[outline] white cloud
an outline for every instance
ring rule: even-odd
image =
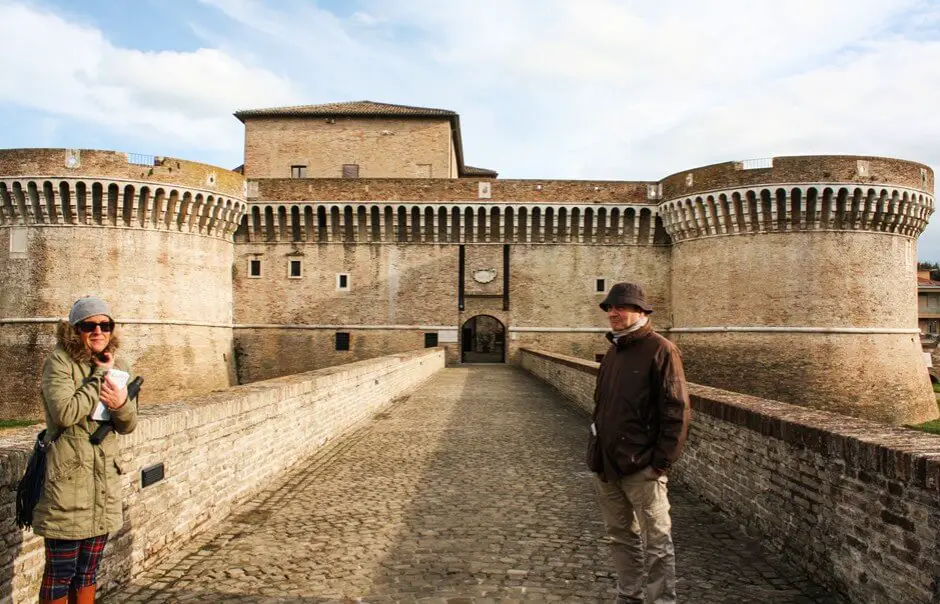
[[[240,144],[240,126],[230,113],[237,108],[276,104],[297,100],[290,83],[262,68],[247,65],[219,50],[206,48],[190,52],[147,52],[115,47],[95,28],[70,22],[51,12],[18,3],[1,2],[0,14],[0,81],[19,84],[0,87],[0,101],[100,125],[118,131],[131,132],[138,137],[145,133],[156,141],[182,141],[201,148],[237,148]]]

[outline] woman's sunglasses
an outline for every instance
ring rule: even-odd
[[[96,326],[104,333],[109,333],[113,331],[115,324],[113,321],[102,322],[100,323],[89,321],[81,321],[75,325],[79,331],[83,333],[94,333]]]

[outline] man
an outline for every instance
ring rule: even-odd
[[[598,501],[610,540],[614,563],[618,575],[617,604],[642,603],[653,604],[676,603],[675,578],[675,559],[667,494],[667,472],[679,457],[688,432],[690,408],[683,367],[678,349],[670,342],[652,330],[648,316],[653,312],[640,286],[632,283],[619,283],[613,286],[600,306],[607,314],[612,331],[606,335],[611,345],[601,363],[596,382],[594,420],[588,462],[597,474],[595,482]]]

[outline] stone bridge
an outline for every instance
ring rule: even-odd
[[[443,350],[429,349],[252,384],[166,406],[143,408],[139,429],[121,443],[125,478],[125,526],[109,543],[100,576],[105,602],[559,602],[598,602],[613,600],[614,579],[589,473],[582,462],[594,363],[536,351],[524,351],[521,368],[495,365],[444,369]],[[684,461],[670,479],[681,602],[937,602],[940,438],[694,385],[693,429]],[[33,601],[42,566],[42,541],[1,519],[5,551],[0,568],[0,603]],[[23,468],[33,428],[0,437],[0,505],[12,512],[10,490]],[[140,469],[162,462],[166,478],[142,488]]]

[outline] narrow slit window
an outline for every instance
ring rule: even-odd
[[[596,293],[602,293],[606,291],[606,280],[602,278],[596,278]]]
[[[350,290],[350,285],[349,274],[345,273],[341,273],[337,275],[336,286],[338,290]]]
[[[290,259],[289,262],[289,278],[297,279],[302,278],[302,261],[298,259]]]
[[[291,178],[307,178],[307,165],[291,165]]]
[[[424,333],[424,347],[429,348],[438,346],[438,333]]]
[[[347,332],[336,332],[335,337],[335,351],[350,351],[350,334]]]
[[[251,259],[249,262],[249,276],[253,278],[261,278],[261,259]]]

